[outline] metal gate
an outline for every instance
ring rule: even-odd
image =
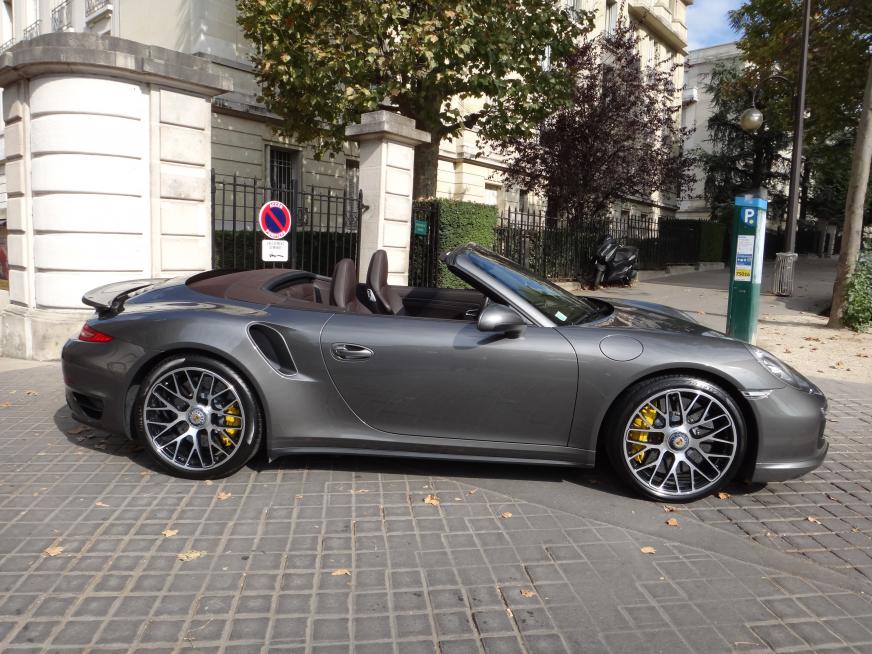
[[[213,240],[212,245],[212,268],[239,270],[272,267],[283,267],[310,271],[321,275],[332,276],[334,265],[343,258],[352,258],[357,264],[359,257],[359,233],[363,206],[361,193],[351,197],[332,189],[311,187],[307,190],[299,189],[295,180],[289,179],[287,185],[268,186],[258,179],[237,176],[217,175],[213,170],[211,183]],[[261,241],[265,238],[258,227],[258,216],[261,205],[273,200],[281,201],[289,208],[292,218],[291,232],[284,238],[289,242],[289,261],[284,263],[266,263],[261,260]]]
[[[439,203],[431,201],[418,201],[413,204],[409,258],[409,279],[408,284],[413,287],[438,287],[439,283],[438,274],[439,252]]]

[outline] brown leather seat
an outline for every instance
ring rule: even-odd
[[[373,313],[366,306],[359,301],[356,296],[357,284],[357,276],[356,265],[352,259],[348,258],[339,261],[335,267],[330,288],[330,304],[348,312],[367,314]]]
[[[379,249],[372,255],[367,272],[367,285],[376,298],[376,312],[386,314],[398,314],[402,312],[404,307],[402,299],[395,289],[390,286],[387,281],[388,273],[388,262],[387,253],[383,250]]]

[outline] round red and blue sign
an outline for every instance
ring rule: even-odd
[[[286,205],[279,201],[271,201],[264,204],[261,208],[259,214],[259,223],[261,231],[270,239],[280,239],[287,235],[291,229],[292,221],[292,217],[290,212]]]

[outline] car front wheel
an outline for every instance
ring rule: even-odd
[[[174,475],[191,479],[222,478],[243,467],[259,449],[263,430],[261,414],[255,396],[244,379],[232,368],[210,357],[199,355],[181,355],[161,362],[148,374],[141,387],[135,407],[134,425],[137,436],[156,461]]]
[[[613,414],[607,427],[607,448],[610,460],[621,477],[640,493],[650,498],[674,501],[691,501],[715,492],[731,480],[741,464],[746,449],[747,428],[740,409],[730,395],[719,386],[693,376],[669,375],[648,380],[631,387],[624,395]]]

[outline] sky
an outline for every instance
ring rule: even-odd
[[[728,42],[738,38],[738,34],[732,31],[728,23],[727,12],[742,5],[742,0],[696,0],[694,4],[688,7],[688,25],[689,49],[695,49]]]

